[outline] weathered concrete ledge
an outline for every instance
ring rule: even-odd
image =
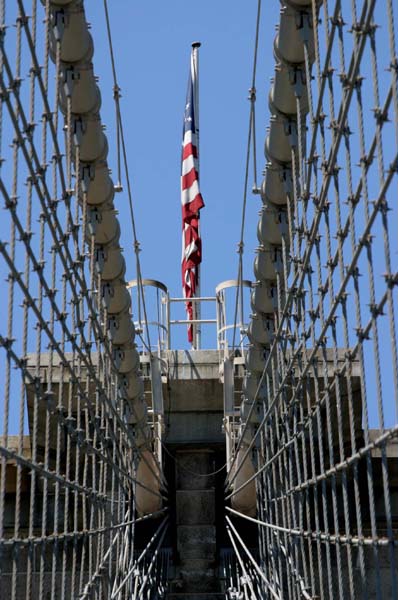
[[[220,380],[220,353],[216,350],[175,350],[162,353],[162,357],[167,365],[167,380],[163,385],[163,392],[167,443],[195,443],[204,444],[223,443],[225,439],[222,429],[223,413],[223,386]]]

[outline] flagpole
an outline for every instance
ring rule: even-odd
[[[195,99],[195,107],[194,105],[195,115],[196,141],[198,161],[198,173],[200,172],[199,167],[200,154],[199,143],[199,65],[199,50],[201,43],[197,41],[192,43],[192,60],[194,73],[195,89],[194,97]],[[194,340],[193,349],[199,350],[201,347],[201,323],[197,323],[193,325],[194,329],[194,334],[193,338]],[[196,296],[201,298],[201,293],[200,264],[196,266],[197,272],[197,277]],[[200,321],[201,315],[201,309],[200,302],[194,302],[194,318]],[[198,220],[198,231],[200,237],[200,220]]]

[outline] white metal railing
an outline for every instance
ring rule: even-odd
[[[167,324],[169,320],[168,312],[169,308],[168,297],[169,295],[167,287],[160,281],[152,279],[141,279],[142,290],[140,290],[138,280],[131,280],[127,285],[132,297],[132,304],[135,315],[134,324],[138,335],[141,339],[143,347],[147,349],[161,351],[169,348],[169,337]],[[149,307],[150,313],[149,318],[144,307],[143,298],[145,297],[145,306]]]
[[[136,318],[134,322],[137,334],[141,337],[143,348],[160,351],[172,349],[172,328],[181,325],[213,325],[216,329],[215,345],[218,350],[222,351],[224,356],[236,348],[240,348],[243,354],[246,343],[246,336],[248,315],[246,309],[249,305],[249,300],[245,298],[245,291],[251,291],[252,283],[246,279],[241,282],[234,280],[228,280],[221,283],[216,287],[214,296],[195,297],[188,300],[194,304],[203,303],[215,303],[214,318],[207,318],[191,319],[174,317],[172,313],[172,305],[186,304],[187,298],[170,296],[168,289],[162,282],[152,279],[142,279],[142,291],[140,292],[137,280],[133,280],[128,283],[128,288],[132,295],[132,304],[136,313]],[[146,315],[142,300],[144,296],[146,300],[145,304],[149,309]]]

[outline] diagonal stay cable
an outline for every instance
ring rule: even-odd
[[[151,561],[148,567],[144,576],[143,581],[137,595],[139,599],[143,598],[143,593],[150,579],[153,568],[158,558],[160,549],[167,531],[167,526],[163,531],[160,537],[152,556]],[[149,592],[150,594],[150,589]]]
[[[145,548],[137,559],[132,566],[124,578],[115,591],[113,591],[110,600],[115,599],[126,584],[138,565],[140,563],[147,553],[164,528],[168,523],[168,517],[167,515],[160,524],[151,538]],[[160,538],[163,539],[163,534]]]
[[[121,89],[118,83],[111,28],[107,0],[104,0],[104,7],[108,42],[110,53],[112,72],[114,85],[113,88],[116,114],[117,134],[117,155],[119,184],[121,173],[120,155],[122,154],[125,175],[127,186],[127,192],[129,204],[129,208],[133,237],[133,244],[136,262],[136,267],[138,288],[142,303],[143,308],[147,340],[147,345],[139,333],[139,335],[144,346],[150,354],[152,354],[145,298],[144,287],[142,281],[141,263],[139,258],[140,244],[137,237],[137,233],[132,194],[130,174],[128,165],[123,122],[120,104],[120,93]]]
[[[83,594],[79,596],[79,600],[82,600],[87,597],[90,593],[90,587],[91,583],[95,580],[101,570],[104,566],[111,552],[113,546],[118,540],[120,535],[126,527],[144,520],[158,516],[169,509],[166,508],[159,511],[137,518],[125,521],[120,525],[114,526],[113,529],[118,528],[116,535],[113,539],[109,546],[107,551],[104,555],[101,562],[98,566],[96,571],[93,574],[89,582],[87,582]],[[135,565],[138,563],[134,563]]]
[[[281,600],[281,596],[276,592],[267,578],[254,558],[251,553],[242,539],[228,516],[226,516],[226,521],[228,525],[248,557],[254,568],[265,584],[271,595],[278,600]],[[236,511],[233,512],[236,513]]]
[[[244,577],[242,582],[245,587],[246,583],[249,586],[252,600],[256,600],[256,594],[255,596],[252,580],[248,573],[241,555],[239,551],[234,538],[231,532],[231,529],[227,523],[226,529],[235,553],[236,558],[237,558]]]
[[[243,277],[243,263],[244,241],[245,226],[248,189],[248,183],[251,153],[251,147],[253,147],[254,190],[257,190],[256,140],[255,131],[255,113],[256,91],[256,83],[257,63],[259,39],[259,33],[261,10],[261,0],[258,0],[257,7],[256,26],[251,87],[249,91],[250,108],[249,119],[249,127],[247,139],[247,144],[245,168],[244,186],[242,206],[240,234],[240,239],[238,245],[238,285],[236,289],[232,349],[231,355],[233,356],[235,350],[236,332],[239,304],[241,311],[241,325],[243,325],[243,289],[242,285]]]

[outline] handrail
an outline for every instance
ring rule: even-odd
[[[228,289],[232,287],[238,287],[238,286],[250,288],[253,286],[253,282],[249,280],[242,280],[240,283],[237,279],[233,279],[231,280],[227,280],[217,285],[216,290],[216,295],[217,295],[222,291],[226,289]]]
[[[189,302],[201,302],[212,301],[216,301],[216,296],[211,296],[207,297],[193,297],[189,299]],[[187,298],[179,297],[170,297],[169,300],[170,303],[179,302],[187,302]]]
[[[184,297],[170,296],[167,286],[158,280],[148,278],[142,280],[142,286],[161,291],[161,296],[157,296],[155,306],[149,309],[149,313],[145,319],[140,310],[140,299],[137,295],[138,320],[134,321],[138,333],[144,332],[148,326],[157,331],[157,335],[150,337],[157,340],[156,349],[160,351],[171,349],[171,327],[178,325],[203,324],[208,325],[216,325],[216,348],[224,353],[228,352],[228,334],[235,329],[239,330],[240,347],[243,353],[246,327],[245,323],[234,323],[227,317],[226,296],[226,291],[239,286],[250,290],[253,286],[252,282],[248,280],[239,281],[234,279],[223,281],[216,286],[215,296],[190,297],[189,302],[196,303],[208,302],[215,303],[215,317],[194,319],[180,318],[171,318],[171,304],[185,304],[189,300]],[[127,286],[129,290],[138,289],[140,283],[136,280],[131,280]],[[148,345],[143,341],[143,345],[148,351]]]
[[[157,280],[153,279],[142,279],[140,283],[135,279],[134,280],[130,280],[127,285],[127,288],[138,287],[138,285],[142,284],[144,286],[150,286],[155,287],[164,291],[167,295],[168,291],[168,290],[166,286],[161,282]]]

